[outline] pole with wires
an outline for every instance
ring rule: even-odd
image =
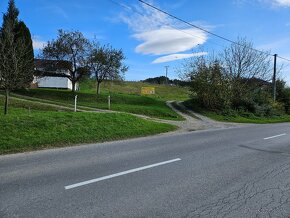
[[[168,70],[169,66],[165,66],[166,74],[165,80],[165,84],[168,85]]]
[[[273,78],[272,84],[273,92],[273,100],[275,103],[276,99],[276,71],[277,65],[276,67],[277,63],[276,65],[277,61],[277,54],[274,54],[274,63]]]

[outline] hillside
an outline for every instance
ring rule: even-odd
[[[130,94],[139,95],[141,94],[141,88],[144,87],[154,87],[155,89],[156,94],[154,95],[150,95],[149,97],[166,101],[169,100],[176,100],[181,101],[189,99],[189,89],[184,87],[175,86],[159,84],[152,84],[140,82],[120,81],[122,82],[110,82],[104,81],[101,86],[101,92],[104,94],[108,94],[109,92],[114,93]],[[96,88],[95,81],[91,80],[85,80],[87,81],[83,81],[80,85],[80,91],[86,93],[96,93]]]
[[[76,93],[78,96],[78,106],[88,107],[92,109],[108,109],[108,96],[110,93],[111,99],[111,110],[136,114],[157,118],[171,120],[183,120],[183,118],[166,105],[166,100],[183,100],[188,99],[188,89],[172,86],[158,85],[154,85],[156,88],[156,95],[144,96],[140,94],[141,87],[146,86],[152,86],[152,85],[139,82],[119,82],[115,83],[105,82],[102,85],[101,94],[97,96],[93,80],[89,80],[80,84],[80,92],[73,93],[67,90],[45,89],[37,89],[19,90],[14,93],[22,95],[23,98],[27,97],[31,97],[41,101],[47,100],[52,101],[57,104],[63,105],[72,106],[74,102],[74,97]]]

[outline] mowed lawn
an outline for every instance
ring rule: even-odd
[[[8,116],[3,116],[3,98],[1,95],[0,100],[0,154],[13,153],[54,147],[69,146],[82,143],[89,143],[100,142],[151,135],[176,130],[175,126],[150,121],[139,118],[132,115],[121,113],[109,113],[69,112],[57,111],[57,108],[40,105],[36,103],[27,103],[15,100],[11,100],[11,106]]]
[[[183,120],[183,118],[167,106],[165,101],[163,100],[135,94],[115,93],[111,93],[111,110],[132,113],[136,114],[145,115],[151,117],[170,120]],[[70,91],[65,90],[45,89],[30,89],[26,90],[20,90],[15,93],[35,98],[53,101],[65,105],[72,105],[74,102],[74,98],[75,94],[78,94],[78,106],[84,106],[99,109],[108,109],[108,93],[104,92],[99,95],[97,95],[94,93],[81,92],[73,93]]]

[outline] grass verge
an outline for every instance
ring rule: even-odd
[[[290,115],[284,115],[269,117],[259,117],[252,114],[247,113],[243,114],[245,115],[236,113],[231,115],[232,114],[222,114],[221,112],[217,112],[206,110],[202,108],[192,100],[189,100],[182,103],[189,108],[197,112],[214,120],[225,122],[244,123],[265,124],[273,123],[290,122]]]
[[[175,130],[177,127],[167,124],[152,122],[128,114],[106,113],[80,113],[35,111],[31,114],[26,113],[23,109],[16,109],[10,110],[9,116],[0,115],[0,154],[14,153],[55,147],[59,147],[82,143],[89,143],[100,142],[137,137],[151,135]]]

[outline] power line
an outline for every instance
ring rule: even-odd
[[[157,7],[142,0],[137,0],[140,2],[145,5],[154,9],[164,14],[188,25],[203,31],[209,34],[219,38],[226,41],[237,45],[240,46],[244,47],[244,46],[234,41],[219,35],[205,29],[180,18],[167,12],[158,8]],[[266,52],[258,50],[259,49],[252,48],[250,49],[270,56],[275,56]],[[281,59],[288,61],[290,61],[289,59],[280,56],[276,56],[279,57]]]
[[[280,56],[276,56],[279,58],[290,62],[290,59],[285,58]]]

